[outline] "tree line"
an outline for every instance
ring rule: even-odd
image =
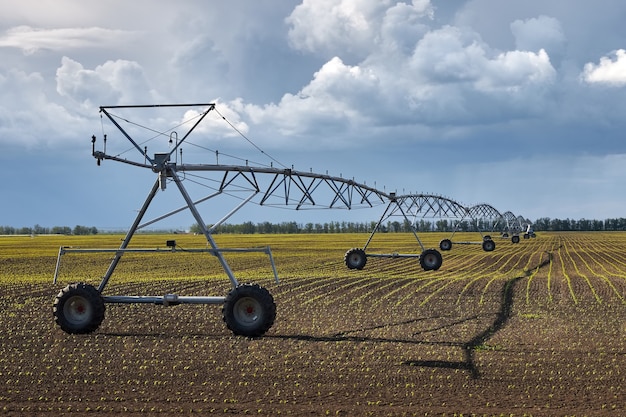
[[[75,235],[93,235],[98,234],[98,229],[95,227],[90,227],[77,225],[73,228],[66,226],[43,227],[37,224],[32,227],[22,227],[18,228],[10,226],[0,226],[0,235],[31,235],[52,234]]]
[[[247,221],[239,224],[223,224],[217,227],[214,233],[235,234],[286,234],[309,233],[365,233],[370,232],[376,227],[377,221],[361,222],[334,221],[321,223],[299,223],[294,221],[274,223],[268,221],[257,223]],[[416,231],[421,232],[435,231],[440,232],[450,232],[454,230],[464,232],[481,231],[489,231],[492,227],[485,221],[478,222],[478,225],[470,221],[457,222],[443,219],[433,221],[422,219],[416,222],[413,230],[410,221],[389,221],[380,225],[378,231],[384,233],[396,233]],[[534,231],[626,231],[626,218],[616,218],[601,220],[575,219],[553,219],[545,217],[536,220],[533,224]],[[73,228],[66,226],[43,227],[38,224],[32,227],[24,227],[0,226],[0,235],[13,235],[24,234],[28,235],[47,234],[82,235],[94,235],[100,232],[96,227],[92,227],[77,225]],[[189,233],[201,233],[200,226],[196,223],[190,227]],[[501,225],[497,225],[495,232],[500,231]],[[172,230],[162,230],[164,234]]]
[[[238,234],[283,234],[306,233],[353,233],[370,232],[376,227],[377,221],[363,222],[343,222],[307,223],[288,222],[274,223],[268,222],[256,223],[249,221],[239,224],[223,224],[216,228],[215,233]],[[470,221],[457,222],[444,219],[432,221],[421,219],[412,227],[409,221],[389,221],[380,225],[378,231],[383,233],[406,232],[414,231],[419,232],[450,232],[454,230],[462,232],[483,231],[489,231],[493,227],[486,221],[479,221],[478,224]],[[626,231],[626,218],[616,218],[603,220],[573,219],[553,219],[545,217],[537,220],[532,224],[534,231]],[[196,223],[189,230],[193,233],[201,233],[200,226]],[[499,232],[502,228],[501,223],[495,226],[495,232]]]
[[[551,231],[626,231],[626,218],[612,218],[603,220],[597,220],[581,219],[577,220],[571,219],[551,219],[546,217],[537,219],[533,225],[534,230]]]

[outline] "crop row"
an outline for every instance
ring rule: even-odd
[[[276,323],[264,337],[257,339],[234,337],[224,326],[217,306],[107,305],[104,324],[91,335],[67,335],[55,327],[51,315],[51,302],[61,286],[80,280],[97,282],[107,266],[110,257],[74,254],[63,258],[59,284],[51,284],[58,245],[116,247],[120,238],[104,236],[87,239],[34,237],[12,244],[1,239],[0,262],[13,273],[0,277],[0,413],[13,414],[157,413],[168,414],[212,413],[344,415],[583,415],[624,415],[626,309],[625,304],[626,234],[541,234],[535,239],[524,239],[518,244],[496,237],[496,251],[484,252],[479,245],[456,245],[443,255],[444,263],[439,271],[423,272],[416,259],[369,258],[363,271],[349,270],[342,259],[346,249],[364,244],[367,235],[216,236],[223,247],[271,246],[282,283],[275,284],[268,258],[260,253],[226,255],[239,280],[258,282],[270,289],[278,306]],[[225,295],[230,285],[214,256],[206,255],[180,252],[125,256],[105,292],[109,294],[138,294]],[[411,235],[389,234],[376,236],[367,252],[418,253],[420,249]],[[137,236],[136,247],[163,247],[166,239],[176,239],[181,249],[206,246],[199,236]],[[426,247],[437,247],[444,234],[424,234]],[[461,235],[458,240],[470,240],[476,237]]]

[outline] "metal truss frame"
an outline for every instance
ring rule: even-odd
[[[172,159],[194,130],[215,107],[214,103],[116,106],[102,106],[99,111],[109,119],[138,153],[139,157],[128,159],[106,153],[106,134],[103,151],[96,150],[96,137],[92,136],[92,155],[97,161],[110,160],[150,170],[156,174],[156,179],[143,204],[118,249],[91,249],[60,247],[54,278],[55,284],[58,279],[62,255],[70,253],[112,252],[113,259],[97,287],[81,283],[69,285],[58,294],[54,307],[55,321],[68,333],[87,333],[95,330],[103,319],[104,303],[151,303],[164,305],[193,304],[224,304],[224,319],[233,333],[249,336],[260,336],[274,323],[275,305],[271,296],[264,288],[249,284],[241,285],[224,257],[224,252],[262,252],[267,254],[277,283],[279,279],[270,248],[219,248],[212,235],[217,227],[248,203],[253,202],[263,206],[290,206],[298,210],[321,208],[350,209],[384,204],[390,196],[374,188],[346,178],[308,172],[270,167],[209,164],[183,164],[181,151],[181,163]],[[161,296],[123,295],[102,295],[124,254],[129,252],[142,253],[176,253],[176,241],[167,241],[167,249],[141,249],[129,248],[132,237],[140,229],[186,210],[190,212],[207,241],[207,249],[185,250],[185,252],[207,253],[217,258],[231,284],[232,289],[228,296],[180,296],[172,293]],[[176,133],[176,142],[168,152],[149,154],[120,124],[109,110],[121,108],[150,108],[154,107],[203,107],[203,111],[180,140]],[[183,206],[145,222],[144,217],[159,191],[165,191],[172,182],[185,202]],[[240,200],[232,210],[209,226],[200,213],[198,205],[220,196],[230,196]],[[212,191],[207,195],[193,199],[186,184],[201,184]]]
[[[504,213],[503,212],[504,226],[500,235],[504,238],[508,238],[510,234],[512,243],[520,243],[520,235],[522,232],[525,239],[536,236],[532,228],[532,224],[530,220],[526,219],[522,215],[517,216],[510,211],[508,211]]]

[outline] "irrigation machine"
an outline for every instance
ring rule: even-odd
[[[276,315],[276,304],[269,290],[257,283],[240,283],[223,255],[228,252],[261,252],[267,254],[276,283],[279,279],[270,248],[220,248],[213,237],[217,227],[248,203],[254,203],[264,206],[288,206],[297,210],[320,208],[352,209],[359,207],[371,207],[391,202],[387,210],[394,206],[396,210],[415,210],[415,201],[410,197],[398,197],[346,178],[297,170],[284,166],[274,159],[269,165],[250,164],[248,160],[239,164],[219,164],[220,152],[206,148],[206,129],[198,128],[210,113],[217,114],[212,123],[225,123],[260,151],[264,153],[219,112],[214,103],[118,106],[100,106],[100,116],[103,121],[103,143],[101,150],[97,149],[97,136],[92,136],[92,155],[99,165],[104,161],[112,161],[151,171],[155,178],[144,202],[118,248],[109,249],[65,247],[59,249],[54,278],[55,285],[59,277],[62,255],[69,253],[112,253],[112,259],[98,286],[84,282],[72,283],[62,288],[54,300],[53,313],[56,324],[66,333],[81,334],[93,332],[100,326],[104,318],[106,304],[129,304],[140,303],[173,306],[183,304],[222,305],[222,315],[227,327],[236,335],[251,337],[262,336],[273,325]],[[129,246],[132,238],[139,230],[185,210],[191,213],[207,242],[207,247],[183,251],[208,254],[216,257],[230,283],[231,290],[224,296],[183,296],[172,293],[154,296],[140,295],[109,295],[105,291],[125,253],[175,253],[179,251],[175,240],[168,240],[163,248],[137,248]],[[177,190],[183,201],[181,206],[149,220],[143,218],[158,194],[171,189]],[[127,113],[136,111],[162,112],[182,122],[156,130],[129,120]],[[209,227],[200,212],[200,204],[218,198],[232,198],[235,202],[234,207]],[[419,259],[425,269],[437,270],[441,265],[441,255],[435,249],[424,249]],[[205,163],[208,154],[214,154],[216,160],[214,164],[202,163],[183,163],[183,143],[194,148]],[[122,143],[122,152],[116,153],[110,138],[107,152],[107,136],[104,125],[110,126],[109,122],[117,129],[116,144]],[[358,255],[350,255],[350,263],[359,266]],[[149,153],[147,143],[158,148],[158,152]],[[192,142],[190,135],[195,131],[200,140]],[[201,190],[201,196],[194,196],[191,187]],[[166,117],[161,116],[150,119],[156,123]],[[282,166],[275,168],[274,161]],[[436,204],[443,209],[439,199]],[[177,130],[185,131],[181,136]]]
[[[426,218],[443,220],[447,226],[449,219],[458,222],[468,218],[470,212],[463,206],[450,198],[429,194],[408,194],[398,196],[390,192],[387,206],[365,244],[362,248],[350,248],[343,257],[347,268],[360,270],[365,267],[368,257],[385,258],[417,258],[425,271],[438,270],[442,264],[442,254],[435,249],[425,247],[418,235],[420,221]],[[403,224],[408,225],[419,246],[421,253],[368,253],[367,249],[376,233],[380,230],[383,224],[392,218],[400,218]],[[483,240],[479,242],[454,242],[458,244],[481,244],[486,252],[495,249],[495,244],[491,238],[483,235]],[[451,238],[440,241],[440,249],[444,251],[450,250],[452,246],[452,237],[456,231],[453,231]]]
[[[503,229],[501,233],[501,238],[511,238],[512,243],[516,244],[520,242],[520,234],[523,234],[524,239],[535,238],[536,236],[532,226],[532,222],[522,216],[516,216],[510,210],[502,214],[503,222]]]

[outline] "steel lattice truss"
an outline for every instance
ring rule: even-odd
[[[312,172],[299,171],[292,168],[279,168],[271,166],[253,166],[246,161],[246,165],[210,164],[188,164],[178,163],[177,152],[208,113],[215,109],[215,105],[211,103],[204,104],[139,106],[118,106],[100,107],[101,111],[118,129],[139,153],[139,157],[134,159],[124,158],[106,153],[106,135],[104,151],[97,151],[95,147],[96,137],[92,138],[93,148],[92,153],[99,163],[103,160],[111,160],[149,169],[160,174],[162,190],[166,188],[167,183],[179,180],[197,184],[210,190],[212,194],[195,201],[199,203],[221,195],[228,195],[245,201],[267,206],[288,206],[297,210],[326,208],[343,209],[364,208],[386,203],[390,194],[351,179]],[[176,135],[176,144],[169,152],[151,154],[120,125],[118,118],[111,113],[111,109],[126,108],[163,107],[194,107],[203,105],[204,111],[189,130],[183,134],[181,139]]]
[[[350,209],[363,206],[372,207],[386,202],[389,195],[372,187],[345,178],[290,169],[244,166],[197,164],[199,165],[184,164],[180,165],[168,164],[167,170],[185,173],[196,172],[210,172],[222,174],[220,179],[212,181],[217,192],[231,194],[249,191],[259,195],[258,204],[268,206],[292,206],[297,210],[312,208],[337,208]]]
[[[396,207],[391,210],[390,216],[399,211],[407,218],[413,217],[414,219],[419,218],[459,219],[467,218],[468,212],[464,206],[449,198],[430,194],[410,194],[412,195],[390,196],[390,207]]]
[[[346,266],[353,269],[363,269],[367,256],[417,258],[425,271],[438,270],[442,264],[441,254],[435,249],[426,249],[417,236],[417,220],[426,218],[453,219],[456,224],[470,217],[480,230],[481,222],[489,221],[492,229],[502,217],[508,230],[519,233],[524,225],[529,226],[526,235],[530,236],[530,222],[509,212],[502,215],[490,205],[482,204],[467,208],[449,198],[430,194],[414,194],[397,196],[346,178],[270,166],[220,164],[199,164],[183,163],[182,145],[186,143],[204,148],[187,140],[189,136],[210,112],[217,111],[213,103],[189,104],[100,107],[101,113],[113,123],[136,151],[134,158],[122,157],[127,151],[116,154],[107,151],[107,138],[105,133],[103,150],[96,150],[96,137],[92,136],[92,154],[99,164],[105,159],[152,170],[157,177],[143,204],[119,248],[111,249],[60,248],[54,279],[56,283],[62,254],[70,252],[84,253],[111,252],[113,258],[98,287],[84,283],[69,284],[56,296],[53,310],[56,323],[67,333],[88,333],[97,329],[104,317],[104,303],[141,303],[160,304],[165,306],[183,304],[223,304],[222,312],[227,326],[234,334],[255,337],[262,335],[273,325],[276,314],[276,306],[270,292],[256,284],[240,284],[222,253],[229,252],[262,252],[268,254],[276,282],[278,278],[270,248],[219,248],[212,235],[216,227],[249,202],[265,206],[286,206],[299,210],[319,208],[351,209],[388,204],[364,248],[352,248],[345,255]],[[207,253],[217,258],[230,281],[232,288],[227,296],[181,296],[174,294],[151,296],[102,295],[124,253],[172,253],[177,251],[176,240],[166,241],[167,248],[145,249],[129,248],[129,243],[137,230],[185,210],[189,210],[207,241],[207,247],[183,250],[187,252]],[[420,254],[366,254],[365,250],[384,220],[392,216],[401,216],[411,227],[413,233],[422,250]],[[191,112],[189,119],[162,132],[133,123],[111,113],[115,109],[167,108],[169,107],[195,107],[203,110]],[[146,222],[143,218],[159,191],[165,191],[170,186],[177,188],[186,205]],[[227,214],[210,227],[203,219],[197,205],[218,196],[230,196],[239,199],[239,203]],[[170,148],[167,152],[149,154],[145,144],[152,139],[168,135]],[[143,141],[137,140],[121,126],[120,121],[148,130],[156,135]],[[202,197],[193,199],[189,190],[203,187],[211,191]],[[495,242],[485,235],[482,244],[485,251],[495,250]],[[441,250],[450,250],[453,241],[446,239],[440,242]],[[191,126],[180,137],[175,129],[184,125]]]
[[[504,225],[504,219],[502,214],[495,208],[489,204],[481,203],[468,208],[469,215],[476,223],[477,228],[481,231],[493,232],[497,230],[498,225]]]
[[[506,225],[504,231],[509,233],[518,234],[522,231],[522,224],[520,221],[519,217],[514,215],[511,211],[508,211],[502,214]]]

